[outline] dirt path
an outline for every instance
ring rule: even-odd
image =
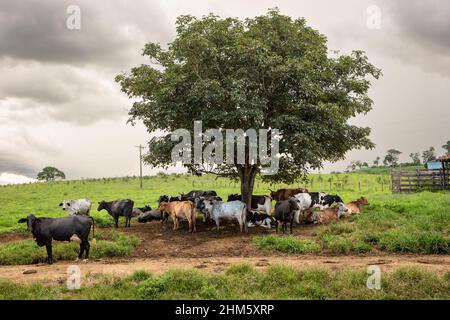
[[[389,255],[357,256],[327,256],[304,255],[287,257],[273,256],[264,256],[244,258],[237,257],[190,258],[151,259],[147,258],[119,259],[110,259],[82,262],[59,262],[51,266],[44,264],[34,265],[0,266],[0,278],[20,283],[31,283],[37,281],[47,284],[60,284],[65,283],[67,276],[67,268],[71,265],[79,265],[83,279],[88,275],[105,275],[126,276],[137,270],[143,270],[157,274],[171,269],[182,268],[195,268],[204,272],[216,273],[225,271],[230,265],[245,262],[252,264],[258,270],[263,269],[271,265],[280,264],[301,268],[310,267],[320,267],[335,270],[346,268],[363,268],[369,265],[378,265],[383,272],[388,272],[399,267],[410,266],[420,267],[438,273],[450,272],[450,256],[424,255]],[[24,274],[24,271],[31,271],[36,273]]]

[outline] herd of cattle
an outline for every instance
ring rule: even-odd
[[[190,232],[196,232],[197,213],[201,213],[205,224],[214,222],[218,231],[221,220],[237,221],[241,232],[248,231],[248,227],[260,226],[267,228],[275,227],[278,234],[280,225],[285,233],[289,224],[291,234],[293,224],[319,224],[331,220],[336,220],[361,212],[364,206],[368,204],[368,200],[364,197],[346,204],[338,195],[331,195],[321,192],[310,192],[302,187],[297,189],[281,189],[277,191],[271,191],[270,195],[252,195],[250,209],[243,201],[240,194],[230,194],[226,202],[212,190],[194,190],[186,194],[181,194],[177,196],[160,196],[158,202],[158,209],[153,209],[148,205],[138,208],[134,208],[134,201],[129,199],[112,201],[99,201],[97,211],[106,210],[114,219],[115,227],[118,227],[119,217],[123,216],[125,220],[125,227],[130,227],[132,218],[136,216],[139,222],[144,223],[155,220],[166,222],[171,218],[175,230],[179,229],[180,219],[188,222]],[[47,246],[48,263],[52,263],[52,240],[63,241],[74,241],[80,243],[79,260],[85,252],[85,260],[89,255],[90,244],[89,239],[90,228],[94,226],[94,221],[90,215],[92,203],[89,199],[80,199],[76,200],[65,200],[59,205],[70,214],[66,218],[38,218],[31,214],[19,220],[18,223],[25,223],[39,246]],[[271,207],[272,199],[276,201],[273,213]]]

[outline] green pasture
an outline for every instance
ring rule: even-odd
[[[256,270],[250,264],[238,264],[230,267],[226,272],[210,274],[190,269],[168,271],[160,275],[155,275],[142,271],[136,271],[131,275],[123,278],[100,275],[88,275],[87,286],[83,280],[80,289],[68,290],[65,284],[48,286],[39,283],[22,285],[0,279],[0,299],[103,299],[107,300],[124,299],[268,299],[431,299],[450,299],[450,273],[438,274],[415,268],[399,268],[392,272],[381,274],[381,290],[368,289],[366,284],[368,277],[367,270],[359,269],[352,270],[344,269],[335,271],[319,268],[296,269],[279,265],[274,265],[263,271]]]
[[[436,253],[441,254],[450,253],[450,192],[423,192],[411,194],[393,194],[388,190],[389,180],[387,175],[350,173],[352,174],[320,174],[310,175],[307,182],[290,186],[284,185],[269,185],[257,179],[254,194],[268,194],[270,189],[275,190],[279,188],[305,186],[311,191],[321,191],[337,193],[347,202],[358,198],[363,195],[368,197],[370,204],[362,214],[334,223],[317,227],[312,244],[296,243],[289,239],[255,239],[256,245],[268,250],[278,250],[295,253],[318,251],[318,246],[322,249],[341,254],[370,252],[374,249],[393,252]],[[100,213],[96,211],[96,203],[101,200],[111,200],[129,198],[135,200],[135,206],[149,204],[154,207],[160,194],[175,195],[195,189],[215,189],[224,199],[229,194],[239,192],[239,183],[223,178],[216,179],[213,175],[197,177],[186,175],[170,175],[160,174],[152,177],[145,177],[142,191],[139,187],[139,179],[127,177],[121,178],[54,182],[7,186],[0,187],[0,233],[21,231],[25,233],[25,225],[16,223],[18,219],[31,212],[39,216],[57,217],[67,215],[58,205],[64,199],[89,198],[94,202],[92,214],[98,226],[112,226],[112,218],[104,211]]]

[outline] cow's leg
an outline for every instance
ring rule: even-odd
[[[118,228],[118,224],[119,218],[117,215],[116,217],[114,217],[115,224],[115,228]]]
[[[176,217],[174,217],[174,231],[177,230],[178,226],[178,218]]]
[[[47,243],[46,246],[47,256],[47,260],[48,264],[53,264],[52,249],[52,243],[50,242],[51,243]]]
[[[192,219],[193,227],[193,232],[196,232],[196,215],[194,214]]]
[[[188,224],[189,232],[193,232],[192,219],[193,218],[188,218],[187,221],[188,219]]]
[[[87,260],[89,258],[90,244],[88,240],[87,240],[84,242],[85,246],[85,260]]]
[[[279,223],[277,219],[275,222],[276,232],[277,235],[279,232]]]
[[[293,224],[293,216],[290,221],[290,234],[294,233],[293,232],[293,228],[292,230]]]
[[[76,260],[81,259],[85,249],[85,244],[83,240],[80,244],[80,250],[79,252],[78,259]]]
[[[219,219],[217,218],[215,219],[216,225],[216,230],[219,231]]]

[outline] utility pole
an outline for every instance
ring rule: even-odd
[[[142,149],[144,149],[144,148],[141,144],[138,146],[134,146],[137,148],[139,148],[139,152],[140,168],[140,189],[142,189],[143,185],[142,167]]]

